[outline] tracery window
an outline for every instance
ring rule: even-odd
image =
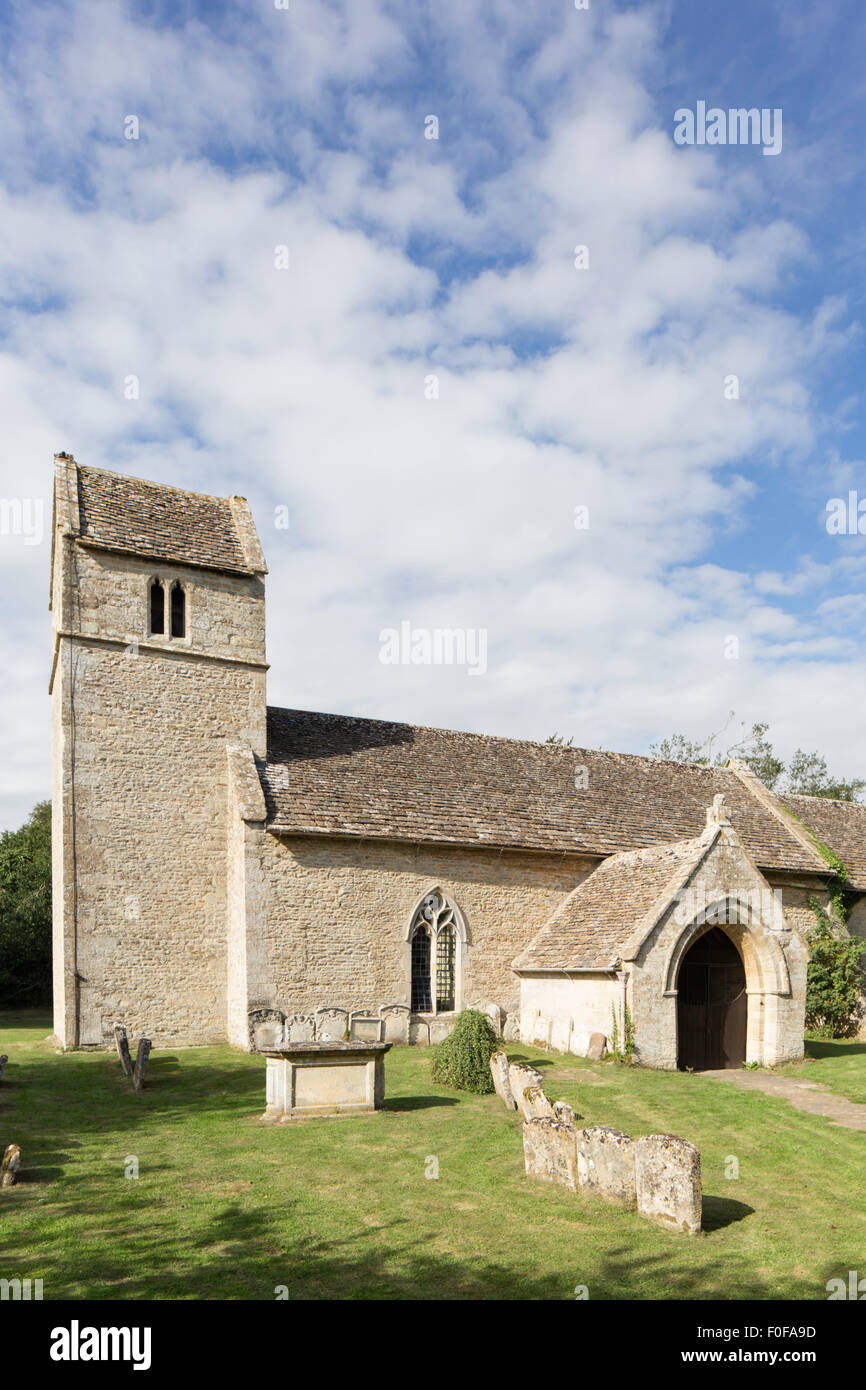
[[[452,1012],[458,1007],[459,953],[464,934],[458,910],[437,888],[425,896],[414,914],[409,932],[411,967],[411,1007],[414,1012]]]

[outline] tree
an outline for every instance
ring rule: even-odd
[[[769,789],[789,793],[851,801],[858,801],[860,792],[866,787],[866,779],[855,778],[847,779],[834,777],[829,773],[825,758],[817,752],[807,753],[798,748],[787,766],[775,752],[767,736],[769,725],[765,722],[756,723],[739,741],[727,745],[724,752],[714,750],[715,743],[725,731],[733,717],[731,712],[727,725],[703,741],[693,741],[678,733],[649,746],[652,757],[707,766],[722,766],[731,757],[740,757]]]
[[[51,815],[50,802],[38,803],[21,829],[0,834],[0,1004],[18,1007],[45,1004],[51,996],[52,919],[51,908]]]
[[[816,919],[816,926],[805,935],[810,951],[807,979],[806,1028],[823,1036],[832,1038],[849,1036],[856,1030],[863,979],[859,963],[866,948],[866,943],[848,936],[843,926],[833,920],[816,897],[811,896],[808,901]]]

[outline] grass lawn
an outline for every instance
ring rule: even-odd
[[[529,1058],[543,1071],[550,1099],[566,1098],[589,1123],[611,1124],[634,1136],[659,1131],[675,1132],[698,1144],[703,1159],[705,1235],[676,1236],[592,1199],[524,1179],[519,1121],[496,1098],[461,1095],[431,1085],[429,1051],[396,1047],[386,1057],[387,1107],[381,1114],[263,1126],[265,1061],[223,1047],[152,1053],[147,1091],[136,1096],[112,1053],[58,1055],[46,1038],[52,1025],[46,1014],[0,1014],[0,1050],[10,1057],[0,1092],[0,1145],[17,1140],[25,1153],[19,1186],[0,1192],[1,1277],[43,1278],[45,1299],[273,1299],[276,1286],[286,1285],[291,1299],[572,1299],[576,1285],[586,1285],[591,1299],[777,1298],[826,1299],[826,1280],[866,1267],[866,1133],[837,1128],[782,1101],[697,1076],[628,1069],[508,1045],[509,1056]],[[789,1070],[829,1084],[853,1100],[866,1100],[866,1044],[814,1042],[807,1047],[814,1060]],[[726,1158],[739,1160],[739,1179],[725,1178]],[[129,1156],[138,1158],[139,1178],[124,1176]],[[438,1181],[424,1175],[438,1159]]]

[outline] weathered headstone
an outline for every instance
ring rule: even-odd
[[[602,1126],[592,1126],[578,1131],[577,1136],[579,1185],[582,1190],[631,1209],[636,1206],[635,1185],[635,1141],[618,1130]]]
[[[583,1119],[583,1115],[577,1115],[574,1110],[568,1103],[562,1100],[553,1103],[553,1116],[561,1122],[575,1126]]]
[[[346,1039],[348,1031],[348,1011],[337,1006],[321,1006],[316,1012],[314,1020],[316,1041],[341,1041]]]
[[[290,1043],[309,1041],[313,1041],[315,1034],[315,1023],[312,1017],[304,1015],[295,1015],[286,1021],[285,1030],[286,1041]]]
[[[533,1027],[533,1035],[531,1041],[534,1046],[547,1050],[550,1046],[551,1020],[540,1014],[536,1018]]]
[[[129,1046],[127,1031],[125,1026],[119,1023],[114,1025],[114,1033],[116,1049],[123,1071],[127,1076],[131,1076],[133,1072],[133,1066]]]
[[[16,1143],[10,1143],[6,1149],[0,1167],[0,1187],[10,1187],[16,1183],[21,1161],[21,1149]]]
[[[553,1119],[553,1107],[546,1095],[541,1084],[525,1087],[523,1094],[523,1111],[524,1119],[545,1117]]]
[[[574,1127],[548,1116],[540,1116],[524,1120],[523,1133],[525,1168],[526,1176],[557,1183],[575,1191],[578,1184],[576,1134]]]
[[[249,1012],[248,1017],[249,1039],[251,1050],[258,1051],[280,1046],[285,1038],[285,1015],[281,1010],[270,1008],[261,1008]]]
[[[379,1015],[383,1022],[384,1040],[399,1045],[408,1045],[410,1038],[410,1008],[406,1005],[398,1004],[380,1006]]]
[[[586,1057],[589,1053],[591,1034],[587,1028],[575,1026],[572,1028],[569,1046],[569,1050],[572,1054],[583,1057]]]
[[[512,1093],[509,1081],[509,1068],[507,1056],[504,1052],[499,1051],[493,1053],[490,1059],[490,1066],[496,1093],[508,1108],[513,1110],[517,1109],[517,1103]]]
[[[2,1080],[4,1073],[6,1064],[8,1060],[8,1055],[3,1053],[0,1057],[0,1080]]]
[[[607,1040],[605,1035],[597,1032],[590,1035],[589,1045],[587,1054],[590,1059],[595,1060],[600,1060],[604,1058],[607,1048]]]
[[[550,1049],[557,1052],[565,1053],[569,1051],[572,1029],[572,1020],[568,1017],[557,1016],[553,1019],[550,1034]]]
[[[381,1018],[367,1010],[352,1012],[349,1018],[349,1039],[368,1042],[376,1042],[383,1041],[384,1024]]]
[[[152,1043],[150,1039],[140,1038],[138,1044],[137,1052],[133,1076],[133,1086],[136,1091],[141,1091],[144,1085]]]
[[[543,1085],[543,1079],[538,1071],[528,1063],[510,1063],[508,1071],[508,1078],[512,1094],[525,1119],[529,1117],[532,1112],[527,1110],[524,1099],[524,1091],[527,1087]]]
[[[509,1042],[519,1041],[520,1037],[520,1017],[518,1009],[507,1014],[503,1027],[502,1037],[504,1041]]]
[[[636,1206],[641,1214],[667,1229],[697,1235],[701,1229],[702,1192],[700,1154],[695,1146],[678,1136],[657,1134],[640,1138],[635,1145]]]

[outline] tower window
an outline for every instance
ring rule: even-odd
[[[150,587],[150,633],[160,635],[165,633],[165,594],[162,582],[154,579]]]
[[[184,637],[186,632],[185,593],[180,583],[176,582],[171,589],[171,637]]]

